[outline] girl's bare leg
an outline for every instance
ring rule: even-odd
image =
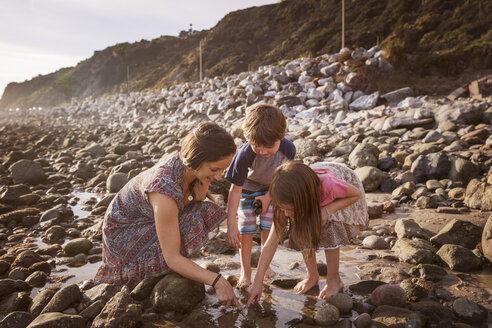
[[[338,293],[344,286],[339,273],[339,266],[340,248],[325,250],[325,254],[327,263],[327,268],[326,285],[319,294],[318,298],[322,299],[326,299],[333,295]]]
[[[306,266],[308,274],[308,278],[301,281],[295,286],[295,290],[300,294],[305,293],[318,284],[319,279],[319,275],[317,267],[316,255],[315,251],[309,252],[305,251],[302,252],[303,256]]]
[[[261,233],[261,242],[262,248],[266,241],[270,232],[270,230],[262,230]],[[272,270],[270,266],[269,266],[265,273],[265,278],[269,279],[274,277],[275,276],[275,272]]]
[[[240,234],[241,247],[239,249],[240,254],[241,270],[241,274],[236,287],[239,289],[249,286],[251,283],[251,257],[253,234]]]

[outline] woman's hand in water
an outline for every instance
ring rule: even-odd
[[[242,309],[241,305],[238,300],[231,285],[230,284],[224,277],[220,277],[215,286],[216,294],[220,303],[226,306],[226,307],[235,306],[239,309]]]
[[[249,307],[254,301],[258,301],[257,302],[261,299],[262,293],[262,283],[258,284],[256,283],[254,283],[248,287],[247,290],[250,296],[247,303],[247,307]]]

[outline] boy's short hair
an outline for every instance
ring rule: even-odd
[[[247,114],[243,123],[243,130],[245,138],[254,146],[258,146],[271,147],[277,140],[281,140],[285,137],[286,131],[286,120],[281,110],[276,106],[265,104],[259,104],[250,109],[250,110]]]

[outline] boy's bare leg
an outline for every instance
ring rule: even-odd
[[[237,284],[237,288],[243,288],[249,286],[251,283],[251,256],[252,246],[253,234],[240,234],[241,247],[239,250],[240,254],[241,270],[241,274]]]
[[[335,249],[325,250],[325,254],[327,263],[327,268],[326,285],[319,294],[318,298],[322,299],[326,299],[333,295],[338,293],[344,286],[339,273],[339,267],[340,247]]]
[[[261,242],[262,248],[266,241],[270,232],[270,230],[262,230],[261,233]],[[275,276],[275,272],[272,270],[270,266],[269,266],[265,273],[265,278],[269,279],[274,277]]]
[[[319,279],[319,275],[317,267],[316,255],[315,251],[308,252],[307,250],[302,252],[305,263],[307,269],[308,277],[300,282],[295,286],[295,290],[300,294],[305,293],[318,284]]]

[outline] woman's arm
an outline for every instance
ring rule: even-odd
[[[345,197],[341,198],[337,198],[331,203],[322,208],[322,223],[324,224],[333,213],[339,210],[347,207],[355,203],[361,198],[362,194],[360,190],[351,184],[347,184],[347,193]]]
[[[279,237],[275,229],[274,223],[273,223],[268,237],[262,249],[255,277],[252,285],[248,288],[248,292],[250,296],[247,303],[248,308],[254,300],[258,301],[261,297],[264,277],[266,271],[270,264],[276,251],[279,241]]]
[[[180,236],[178,218],[178,208],[176,202],[168,196],[152,191],[149,195],[149,201],[153,209],[158,239],[166,262],[170,269],[187,278],[206,284],[211,285],[217,276],[217,273],[212,272],[203,268],[187,258],[181,255],[180,250],[181,241]],[[232,304],[241,309],[241,306],[235,295],[232,287],[226,279],[221,277],[215,286],[218,298],[221,303],[225,303],[228,308]]]

